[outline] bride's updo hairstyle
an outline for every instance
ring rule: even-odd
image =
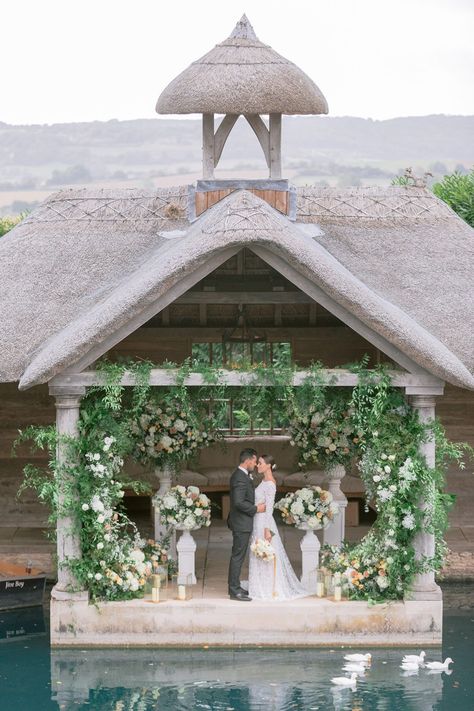
[[[273,456],[268,454],[262,454],[261,457],[265,462],[267,464],[271,466],[272,471],[275,471],[276,467],[276,465],[275,460]]]

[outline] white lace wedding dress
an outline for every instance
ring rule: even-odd
[[[268,528],[275,534],[272,539],[272,544],[276,554],[276,567],[273,561],[264,561],[258,558],[250,551],[249,558],[249,579],[248,584],[249,596],[253,599],[258,599],[282,601],[309,596],[309,592],[304,589],[294,572],[283,545],[273,515],[276,487],[273,482],[264,480],[257,487],[255,491],[255,504],[266,503],[266,512],[255,514],[251,538],[251,542],[259,538],[264,539],[264,529]]]

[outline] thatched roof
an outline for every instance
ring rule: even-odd
[[[211,260],[225,260],[229,250],[248,247],[281,257],[297,273],[319,287],[336,302],[426,370],[457,385],[474,389],[474,289],[471,281],[474,267],[474,231],[428,191],[412,188],[362,189],[299,189],[296,224],[247,191],[235,191],[191,224],[184,218],[188,188],[150,192],[135,190],[65,190],[51,197],[26,220],[0,240],[0,380],[21,380],[21,388],[47,381],[150,307],[160,310],[160,302]],[[310,235],[297,222],[317,223]]]
[[[172,81],[161,94],[156,105],[156,111],[161,114],[217,113],[222,114],[266,114],[270,113],[293,114],[328,114],[327,102],[320,90],[304,72],[258,39],[245,14],[228,38],[192,64]]]

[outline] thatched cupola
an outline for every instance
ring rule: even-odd
[[[244,116],[257,136],[264,153],[271,179],[281,179],[281,114],[326,114],[328,110],[326,99],[313,81],[298,67],[258,39],[247,17],[243,15],[230,36],[201,58],[194,62],[168,85],[158,99],[156,111],[161,114],[180,114],[201,113],[203,117],[203,179],[212,179],[228,135],[240,115]],[[225,114],[216,131],[214,124],[214,114]],[[262,115],[269,115],[268,125],[262,120]]]

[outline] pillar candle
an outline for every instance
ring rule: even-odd
[[[155,574],[153,575],[152,576],[152,587],[155,588],[160,588],[161,586],[161,579],[160,575],[156,574]]]
[[[342,588],[340,585],[336,585],[334,591],[334,597],[335,601],[341,601],[342,597]]]
[[[316,595],[319,597],[323,597],[324,595],[324,583],[322,582],[317,582],[317,584]]]
[[[178,599],[181,600],[186,600],[186,590],[185,585],[178,585]]]
[[[160,600],[160,588],[158,587],[152,587],[152,601],[155,602],[159,602]]]

